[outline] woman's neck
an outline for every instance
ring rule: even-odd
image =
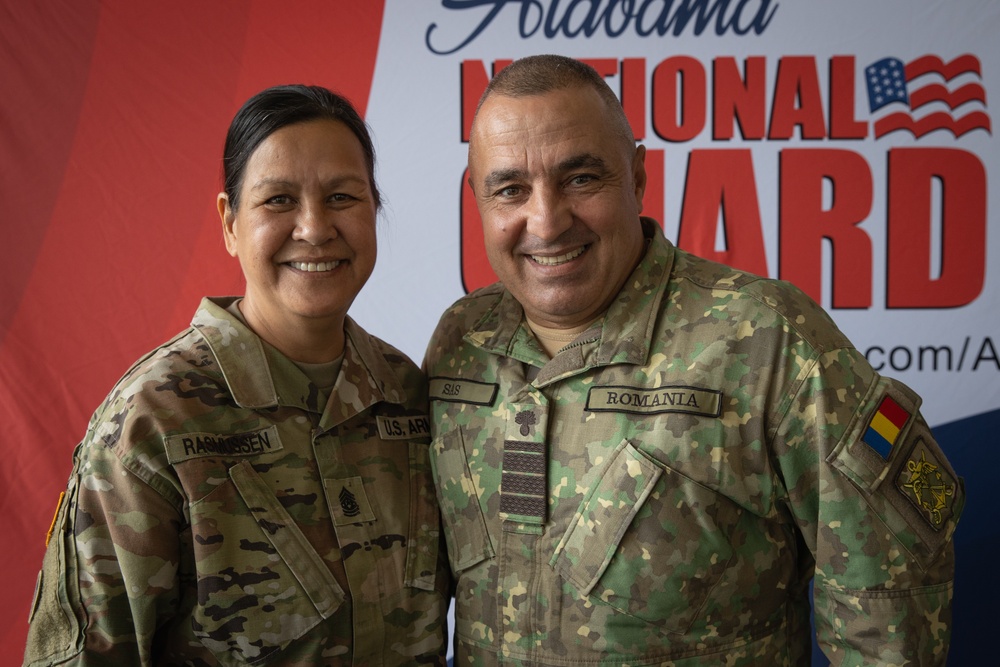
[[[252,331],[291,360],[313,364],[330,362],[340,357],[343,353],[345,341],[344,324],[345,317],[297,318],[295,322],[285,322],[279,327],[275,326],[244,298],[236,302],[243,320]]]

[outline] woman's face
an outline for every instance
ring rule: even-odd
[[[269,341],[284,340],[286,331],[294,340],[301,331],[330,326],[340,329],[349,307],[373,271],[376,258],[375,205],[361,144],[350,130],[340,122],[324,119],[289,125],[274,132],[258,146],[248,161],[240,191],[239,209],[232,211],[225,193],[220,194],[218,204],[228,251],[239,260],[248,285],[241,309],[251,327]]]

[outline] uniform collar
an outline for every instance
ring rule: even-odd
[[[203,298],[191,324],[203,336],[215,356],[233,398],[240,407],[255,409],[290,406],[322,414],[320,426],[329,428],[357,414],[378,402],[405,403],[406,396],[397,376],[384,357],[373,345],[371,337],[349,317],[345,319],[345,351],[340,373],[331,392],[332,400],[325,405],[318,405],[318,392],[294,363],[251,331],[242,321],[226,309],[239,297]]]
[[[643,217],[641,221],[644,236],[649,242],[646,252],[605,315],[551,361],[546,358],[523,323],[523,308],[507,290],[501,291],[494,305],[486,314],[465,336],[466,341],[490,353],[514,358],[527,363],[542,367],[534,383],[539,386],[589,368],[619,363],[644,364],[649,354],[656,318],[674,260],[675,248],[665,237],[656,221]]]
[[[406,393],[397,374],[386,358],[374,344],[375,339],[347,316],[345,320],[345,352],[340,374],[331,392],[331,399],[327,406],[319,426],[325,430],[345,421],[379,402],[406,404]]]

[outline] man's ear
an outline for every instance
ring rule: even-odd
[[[635,194],[639,212],[643,210],[643,199],[647,181],[647,176],[644,164],[646,150],[644,146],[640,144],[636,148],[635,154],[633,158],[632,170],[635,189]]]
[[[235,216],[231,208],[227,194],[224,192],[220,192],[217,197],[217,207],[223,228],[224,239],[227,250],[231,256],[236,257],[237,253],[235,222]]]

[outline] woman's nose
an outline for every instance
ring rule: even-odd
[[[319,204],[306,204],[302,208],[296,221],[296,225],[292,235],[293,240],[301,240],[315,246],[322,245],[337,236],[336,226],[333,212],[323,205]]]

